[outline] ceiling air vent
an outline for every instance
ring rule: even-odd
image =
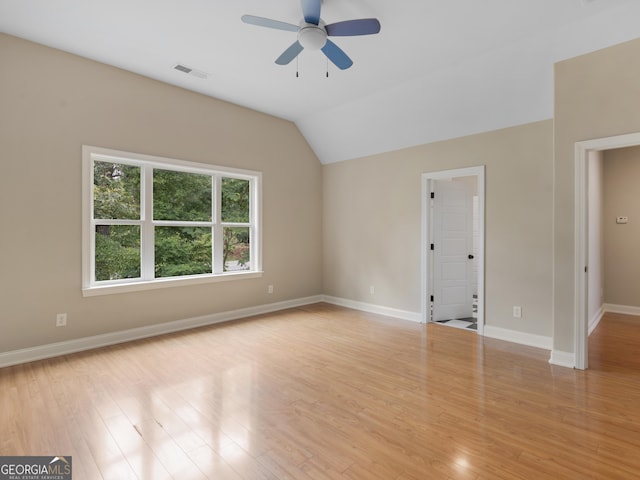
[[[181,64],[177,64],[172,68],[179,71],[189,75],[197,77],[203,79],[207,79],[209,76],[206,72],[194,69],[185,65]]]

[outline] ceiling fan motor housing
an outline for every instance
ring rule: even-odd
[[[298,41],[305,49],[314,50],[318,50],[324,47],[327,41],[327,33],[324,27],[324,23],[321,21],[319,25],[312,24],[304,22],[300,25],[300,29],[298,32]]]

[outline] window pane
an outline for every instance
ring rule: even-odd
[[[250,269],[250,235],[248,227],[224,227],[224,271],[237,271]]]
[[[212,221],[212,177],[208,175],[196,174],[158,169],[154,169],[153,176],[153,214],[155,220],[206,221]]]
[[[128,278],[140,278],[140,227],[124,225],[97,225],[95,232],[95,276],[96,281],[112,280]]]
[[[223,222],[245,223],[249,223],[249,180],[244,180],[224,177],[222,180],[222,205],[221,218]]]
[[[94,219],[140,219],[140,167],[96,161],[94,165],[94,185],[93,189],[94,201]]]
[[[211,229],[207,227],[155,227],[155,278],[212,273],[212,246],[211,242],[212,236]]]

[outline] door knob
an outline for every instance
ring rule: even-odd
[[[474,255],[470,254],[468,255],[468,259],[474,259]]]

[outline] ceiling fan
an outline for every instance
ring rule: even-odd
[[[299,55],[304,49],[315,50],[320,49],[332,63],[342,70],[347,69],[352,66],[353,62],[346,53],[327,37],[332,36],[357,36],[380,33],[380,22],[374,18],[357,19],[338,22],[327,25],[320,19],[321,0],[301,0],[303,19],[298,25],[251,15],[244,15],[240,18],[244,23],[297,33],[297,40],[276,59],[275,63],[279,65],[287,65]]]

